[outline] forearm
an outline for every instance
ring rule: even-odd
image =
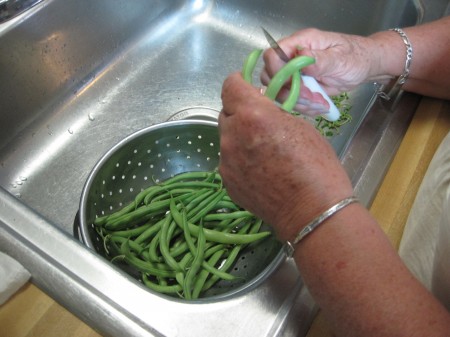
[[[410,70],[411,70],[409,77],[403,87],[404,90],[420,94],[439,98],[450,99],[450,15],[437,21],[417,26],[402,29],[407,35],[413,47],[413,57]],[[375,65],[376,72],[387,77],[397,77],[403,73],[406,55],[406,48],[401,38],[398,33],[391,31],[385,31],[370,36],[377,44],[379,64]]]
[[[294,257],[308,288],[338,335],[349,336],[446,336],[450,330],[450,316],[445,310],[410,274],[375,221],[364,207],[358,204],[351,204],[331,217],[297,245]]]

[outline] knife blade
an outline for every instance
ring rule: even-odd
[[[321,116],[330,121],[336,121],[340,118],[340,113],[336,106],[330,97],[326,93],[323,89],[319,84],[315,78],[307,75],[301,75],[303,83],[312,91],[320,93],[328,102],[330,107],[328,112],[321,115]],[[277,42],[271,35],[267,30],[261,27],[266,39],[270,46],[275,52],[281,60],[287,63],[290,59]]]
[[[266,38],[270,46],[276,53],[281,60],[287,63],[290,59],[287,55],[279,45],[275,39],[271,36],[269,32],[262,27],[261,27]]]

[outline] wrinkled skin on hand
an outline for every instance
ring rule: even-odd
[[[334,95],[351,90],[361,83],[369,81],[377,81],[381,83],[390,78],[378,78],[372,75],[377,72],[376,56],[379,49],[376,44],[370,37],[366,37],[323,31],[316,29],[306,29],[297,32],[279,42],[280,46],[290,58],[303,55],[315,57],[316,63],[303,69],[303,73],[314,77],[329,95]],[[308,104],[297,104],[295,110],[313,116],[320,112],[320,105],[328,107],[328,104],[321,94],[312,92],[306,87],[302,86],[301,93],[302,101]],[[266,85],[284,63],[271,48],[264,52],[265,66],[261,75],[261,82]],[[282,102],[287,97],[290,85],[286,85],[280,92],[278,99]]]
[[[299,230],[315,217],[340,200],[352,195],[352,186],[332,147],[315,129],[310,123],[301,118],[292,116],[283,111],[256,89],[244,81],[240,74],[233,74],[224,81],[222,92],[223,109],[219,118],[221,153],[219,170],[228,191],[234,201],[272,225],[281,240],[292,239]]]

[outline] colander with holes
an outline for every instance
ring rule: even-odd
[[[132,201],[139,192],[150,186],[164,181],[181,173],[195,171],[212,171],[218,167],[220,153],[219,136],[216,122],[197,120],[178,120],[155,125],[141,130],[125,138],[106,153],[94,167],[87,180],[82,193],[80,204],[80,231],[83,242],[99,254],[109,259],[105,250],[105,246],[94,225],[95,218],[113,213]],[[239,280],[228,281],[222,280],[218,282],[204,294],[201,298],[223,298],[249,291],[258,285],[272,273],[285,258],[282,246],[272,235],[257,245],[249,245],[240,252],[229,272]],[[113,263],[138,279],[140,279],[137,270],[120,264]]]

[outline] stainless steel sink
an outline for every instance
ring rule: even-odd
[[[171,300],[154,294],[89,250],[78,241],[74,225],[83,185],[90,171],[101,156],[116,143],[134,131],[173,118],[196,116],[197,112],[221,110],[220,92],[222,83],[228,73],[239,70],[246,55],[254,48],[267,48],[260,26],[266,27],[278,38],[308,26],[351,33],[366,34],[396,26],[412,25],[439,17],[445,9],[445,1],[430,1],[425,8],[416,1],[313,1],[163,0],[114,1],[110,0],[44,0],[33,8],[0,25],[0,248],[20,261],[32,274],[32,281],[66,307],[103,334],[117,336],[129,335],[182,336],[214,335],[218,336],[296,336],[306,334],[316,309],[292,261],[288,260],[260,286],[246,294],[223,301],[212,301],[200,304]],[[341,134],[330,139],[353,181],[358,195],[369,204],[420,99],[413,95],[402,95],[394,105],[376,100],[376,86],[366,85],[350,93],[353,121],[342,130]]]

